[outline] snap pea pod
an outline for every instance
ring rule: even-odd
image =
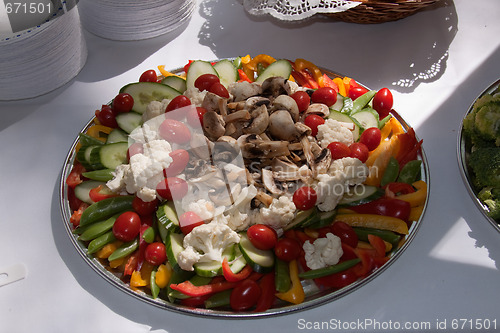
[[[157,298],[160,292],[160,289],[156,282],[156,277],[157,269],[155,269],[151,272],[150,281],[150,287],[152,296],[155,300]]]
[[[84,226],[89,225],[94,223],[108,218],[118,213],[123,212],[128,210],[132,210],[132,202],[135,196],[118,196],[105,199],[92,204],[88,208],[83,211],[80,221],[80,226]]]
[[[384,230],[369,228],[356,227],[354,228],[353,228],[359,240],[364,241],[368,241],[368,235],[370,234],[378,236],[384,240],[392,244],[394,249],[399,242],[401,238],[401,236],[393,232],[388,230]]]
[[[358,257],[354,259],[348,260],[342,262],[335,265],[329,266],[322,268],[310,270],[299,274],[299,277],[305,279],[314,279],[322,277],[341,272],[350,268],[354,266],[361,261]]]
[[[397,180],[399,172],[399,164],[396,158],[392,157],[391,157],[388,162],[387,166],[381,179],[381,183],[380,184],[382,187],[388,184]]]
[[[94,145],[102,145],[105,143],[89,135],[84,133],[80,133],[79,135],[79,139],[82,146],[84,147]]]
[[[279,292],[283,292],[283,293],[287,291],[291,288],[291,281],[289,273],[289,267],[288,263],[284,261],[277,258],[276,257],[275,266],[275,283],[276,291]]]
[[[370,90],[357,98],[353,101],[353,105],[350,114],[354,114],[360,111],[365,107],[366,107],[371,100],[372,100],[375,95],[377,91],[373,90]]]
[[[123,244],[114,251],[108,258],[109,262],[117,259],[122,258],[133,253],[139,246],[139,239],[137,238],[133,240]]]
[[[411,184],[418,180],[421,171],[421,167],[422,161],[420,160],[412,160],[404,165],[399,174],[398,181],[399,182],[401,182]]]
[[[230,305],[230,298],[232,291],[232,289],[228,289],[210,296],[204,303],[204,304],[207,309],[221,307]]]
[[[155,238],[155,231],[153,227],[149,227],[143,232],[142,237],[145,242],[148,243],[148,244],[153,242]]]
[[[114,178],[112,173],[115,171],[112,169],[102,169],[98,170],[95,170],[82,173],[83,176],[92,180],[101,181],[108,181]]]
[[[112,231],[112,230],[94,239],[89,243],[88,248],[88,253],[91,254],[95,253],[107,244],[112,242],[116,240],[116,239]]]
[[[103,221],[97,222],[88,226],[84,231],[79,237],[79,240],[86,241],[90,241],[100,236],[108,231],[112,229],[113,226],[116,219],[119,215],[117,214]]]

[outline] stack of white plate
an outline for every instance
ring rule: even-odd
[[[140,40],[155,37],[173,31],[178,28],[191,17],[195,4],[195,0],[143,0],[139,1],[135,0],[80,0],[78,4],[82,23],[85,29],[98,36],[109,39],[126,41],[131,40]]]
[[[12,2],[5,6],[0,6],[0,69],[0,100],[15,100],[36,97],[57,89],[75,77],[84,66],[87,56],[87,50],[85,41],[83,37],[78,11],[75,0],[60,1],[56,0],[39,0],[33,2],[26,1]]]

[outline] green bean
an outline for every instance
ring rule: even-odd
[[[139,239],[137,238],[133,240],[123,244],[114,251],[108,258],[109,262],[117,259],[122,258],[133,253],[139,246]]]
[[[405,164],[401,170],[398,179],[399,183],[400,182],[411,184],[416,181],[420,174],[422,161],[420,160],[412,160]]]
[[[116,240],[116,239],[112,231],[108,231],[108,232],[94,239],[89,243],[88,248],[88,253],[91,254],[95,253],[107,244],[112,242]]]
[[[381,181],[381,185],[382,187],[388,184],[397,180],[399,172],[399,164],[396,158],[392,157],[391,157],[388,162],[387,166],[382,177]]]
[[[310,270],[299,274],[299,277],[305,279],[313,279],[322,277],[341,272],[350,268],[354,266],[361,261],[358,257],[354,259],[348,260],[342,262],[335,265],[329,266],[322,268]]]
[[[354,227],[353,229],[358,237],[358,239],[364,241],[368,241],[368,235],[370,234],[378,236],[384,240],[390,243],[395,247],[399,242],[401,238],[399,235],[391,231],[387,230],[383,230],[371,228]]]
[[[82,173],[83,176],[90,179],[100,181],[108,181],[114,178],[112,174],[115,171],[112,169],[101,169],[99,170],[95,170]]]
[[[88,208],[83,211],[80,221],[80,226],[85,226],[108,218],[120,212],[123,212],[128,210],[132,210],[132,202],[135,196],[118,196],[105,199],[92,204]]]
[[[284,261],[277,258],[276,257],[275,268],[275,286],[277,291],[280,292],[284,292],[288,291],[291,287],[291,281],[289,273],[289,267],[288,263]]]

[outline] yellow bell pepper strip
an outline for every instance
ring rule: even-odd
[[[169,76],[176,76],[182,78],[183,78],[182,76],[175,74],[166,70],[164,65],[159,65],[158,68],[160,72],[165,78]]]
[[[139,271],[133,271],[130,281],[130,285],[132,289],[146,286],[148,283],[148,281],[142,278],[141,272]]]
[[[336,221],[341,221],[348,224],[353,227],[360,227],[373,228],[393,231],[402,234],[408,234],[408,227],[406,222],[401,219],[393,217],[374,214],[347,214],[337,215]]]
[[[378,146],[373,152],[378,151],[370,155],[367,160],[366,163],[369,169],[369,174],[365,182],[366,185],[380,186],[381,181],[384,173],[391,157],[393,157],[398,148],[399,142],[396,137],[391,137],[391,139]]]
[[[409,221],[418,221],[423,213],[424,205],[419,205],[421,206],[412,207],[410,212]]]
[[[289,272],[292,285],[290,289],[286,292],[282,293],[277,293],[276,296],[280,299],[288,302],[294,304],[299,304],[303,302],[305,298],[305,293],[302,286],[299,276],[297,260],[292,260],[289,264]]]
[[[396,198],[410,203],[411,207],[416,207],[421,206],[425,203],[427,196],[427,186],[426,182],[420,180],[413,183],[412,182],[412,186],[416,188],[418,190],[414,192],[397,196]]]
[[[122,242],[118,240],[107,244],[99,250],[97,251],[96,256],[98,258],[103,259],[107,259],[122,243]]]
[[[343,80],[345,90],[345,94],[347,94],[344,96],[348,97],[349,95],[349,93],[351,85],[350,83],[352,79],[348,77],[344,77]]]
[[[267,67],[272,63],[276,61],[276,59],[271,56],[264,54],[260,54],[250,60],[249,62],[245,63],[245,66],[254,72],[257,72],[258,70],[259,65],[261,65],[265,67]]]
[[[346,89],[342,78],[336,77],[338,78],[334,78],[333,81],[337,86],[338,88],[338,93],[345,97],[347,96],[346,93]]]
[[[165,288],[168,284],[172,275],[172,268],[169,263],[165,264],[161,264],[156,271],[155,280],[156,285],[161,289]]]
[[[99,140],[105,142],[107,137],[113,129],[113,128],[102,125],[97,125],[97,124],[88,128],[86,132],[86,134]],[[106,134],[106,135],[104,135],[102,134]]]
[[[299,72],[303,72],[305,71],[309,72],[312,76],[315,82],[317,83],[318,87],[323,87],[324,85],[323,80],[324,82],[323,74],[319,68],[311,62],[307,60],[299,58],[295,60],[294,65],[294,69]]]
[[[110,268],[116,268],[122,266],[128,258],[129,257],[123,257],[110,261],[109,264]]]

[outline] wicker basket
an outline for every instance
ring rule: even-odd
[[[346,22],[366,24],[371,24],[380,23],[398,20],[404,18],[413,14],[417,11],[439,1],[440,0],[398,0],[394,1],[382,0],[356,0],[363,2],[362,4],[343,12],[327,14],[327,15]]]

